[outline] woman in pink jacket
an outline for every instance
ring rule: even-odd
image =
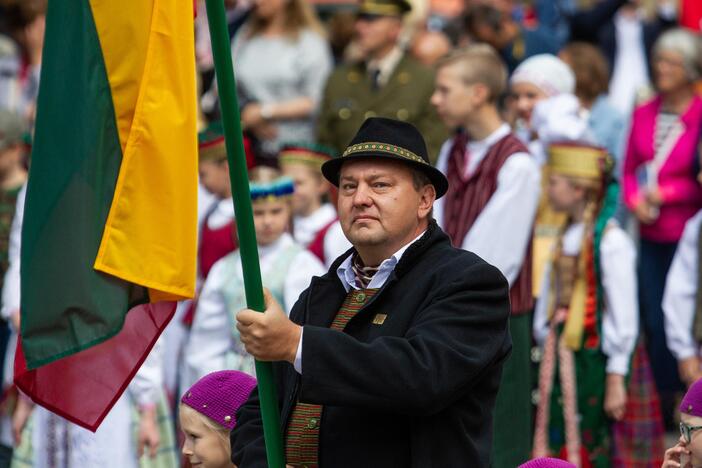
[[[638,219],[640,236],[639,281],[640,308],[655,380],[663,403],[663,415],[672,415],[673,394],[682,388],[677,372],[675,360],[666,346],[661,303],[666,275],[685,224],[702,206],[702,189],[697,181],[698,164],[697,158],[702,122],[702,100],[695,95],[694,84],[702,75],[702,45],[698,37],[684,29],[673,29],[661,35],[653,49],[654,80],[659,95],[635,110],[623,170],[623,180],[625,203]]]

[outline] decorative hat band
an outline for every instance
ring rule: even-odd
[[[368,142],[366,143],[359,143],[348,147],[342,155],[342,158],[348,156],[361,152],[370,152],[368,151],[385,153],[397,156],[426,165],[430,165],[426,161],[416,154],[406,149],[397,146],[384,143],[374,142]]]
[[[296,149],[284,149],[279,155],[279,164],[281,165],[298,163],[308,165],[319,169],[323,163],[331,159],[327,154],[319,153],[304,149]]]
[[[384,16],[390,15],[395,16],[399,16],[404,13],[403,9],[397,4],[386,4],[367,1],[368,2],[363,2],[360,8],[360,13],[363,14],[375,15]]]
[[[613,164],[611,159],[603,148],[588,146],[566,145],[560,145],[556,144],[549,147],[549,153],[548,166],[551,172],[571,177],[596,180],[600,180],[611,171]]]
[[[263,200],[272,200],[289,196],[294,192],[294,184],[292,179],[288,177],[281,177],[267,183],[260,183],[250,182],[250,192],[252,201]]]

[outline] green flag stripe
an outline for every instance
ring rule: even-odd
[[[93,265],[112,200],[122,156],[111,93],[97,32],[88,0],[51,0],[48,9],[35,140],[32,157],[22,236],[21,328],[27,365],[31,369],[84,349],[112,337],[121,329],[129,303],[129,284],[95,271]]]

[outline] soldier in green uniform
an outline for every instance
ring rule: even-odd
[[[376,116],[391,118],[411,123],[417,127],[426,140],[430,161],[435,162],[441,145],[448,136],[430,103],[434,85],[434,73],[407,54],[399,44],[403,15],[410,11],[411,7],[407,0],[362,0],[356,19],[356,29],[358,45],[365,57],[364,61],[338,66],[327,82],[320,110],[318,125],[318,139],[320,143],[330,146],[339,151],[345,148],[365,119]]]

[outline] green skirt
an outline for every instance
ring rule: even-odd
[[[532,438],[532,411],[531,396],[532,382],[530,353],[531,349],[531,338],[532,316],[531,312],[526,314],[514,315],[510,316],[510,329],[513,345],[512,354],[504,364],[494,412],[492,459],[491,466],[495,468],[514,468],[530,458]]]

